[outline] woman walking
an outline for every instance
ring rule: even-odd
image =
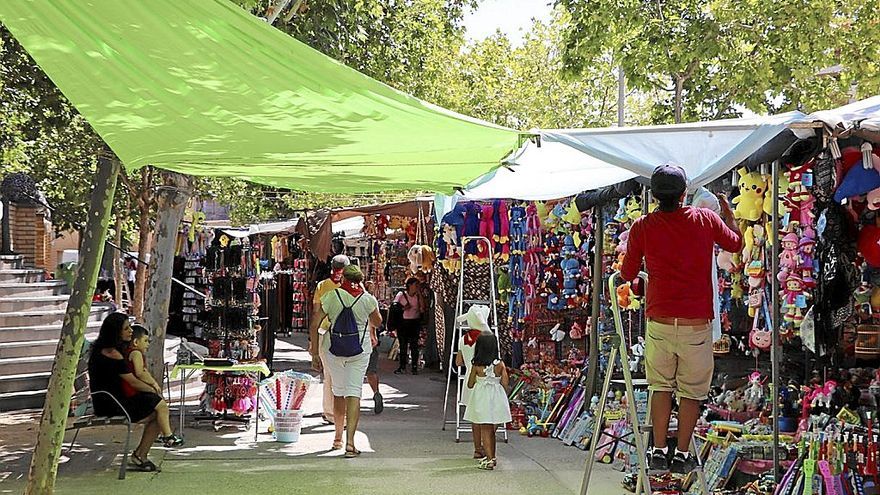
[[[408,349],[411,359],[412,375],[418,374],[419,356],[419,344],[422,316],[425,311],[425,301],[421,293],[420,282],[417,278],[409,278],[406,282],[406,290],[398,293],[394,300],[404,308],[403,318],[397,333],[399,345],[399,366],[395,374],[405,373],[407,365]]]
[[[363,384],[373,347],[378,344],[376,329],[382,322],[377,300],[362,287],[363,274],[357,265],[349,265],[343,269],[342,286],[326,294],[321,299],[321,306],[312,319],[310,352],[313,357],[324,351],[326,370],[331,374],[334,402],[334,414],[335,436],[332,449],[342,448],[343,425],[346,433],[345,458],[357,457],[360,453],[355,444],[355,436],[358,425]],[[330,320],[329,338],[322,339],[322,350],[318,348],[318,326],[326,315]]]

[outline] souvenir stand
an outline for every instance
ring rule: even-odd
[[[231,363],[250,363],[258,360],[259,352],[254,326],[256,319],[256,283],[258,270],[246,230],[226,229],[216,229],[202,259],[204,271],[201,278],[205,285],[208,297],[195,325],[201,336],[189,335],[193,341],[203,343],[209,349],[209,357]],[[213,370],[202,373],[202,380],[207,385],[202,396],[200,411],[194,418],[196,424],[211,423],[215,428],[249,422],[256,403],[256,382],[258,377],[249,372],[243,372]]]
[[[694,186],[705,185],[709,191],[690,191],[688,203],[711,208],[711,191],[729,193],[745,240],[744,249],[738,253],[716,253],[719,323],[715,330],[716,376],[712,397],[699,428],[700,445],[711,490],[726,490],[730,493],[772,493],[778,479],[782,493],[803,493],[805,473],[821,474],[821,482],[851,486],[852,493],[877,491],[877,410],[880,399],[876,321],[880,291],[878,243],[875,190],[880,190],[878,155],[866,141],[878,142],[880,126],[869,132],[850,123],[825,130],[811,118],[795,113],[751,121],[747,119],[651,128],[603,131],[575,130],[558,139],[565,131],[542,132],[544,149],[555,154],[558,142],[615,162],[603,166],[633,170],[649,177],[653,164],[668,161],[688,164]],[[572,372],[568,382],[547,377],[554,364],[547,360],[537,371],[526,368],[513,377],[514,425],[526,433],[558,436],[567,445],[583,445],[589,429],[591,400]],[[614,271],[617,252],[626,249],[625,222],[619,222],[643,195],[632,190],[620,193],[620,185],[580,195],[581,203],[602,212],[604,275]],[[528,180],[534,169],[522,164],[514,173],[503,170],[464,193],[467,198],[476,190],[517,190],[512,179]],[[597,293],[596,334],[602,334],[605,314],[601,298],[616,297],[620,303],[639,301],[640,287],[620,287],[617,294]],[[635,460],[623,441],[601,448],[602,459],[629,470]],[[651,481],[655,490],[699,492],[699,488],[657,477]],[[610,439],[626,437],[626,422],[607,415],[603,419]],[[689,146],[657,146],[649,143],[680,133],[693,141]],[[636,355],[640,317],[637,304],[631,309],[635,341],[626,343]],[[695,148],[716,159],[708,164],[698,156],[688,156]],[[617,211],[608,205],[608,195],[619,201]],[[624,485],[633,489],[635,478],[627,475]],[[630,398],[617,395],[612,399],[622,405]],[[586,205],[589,197],[607,199]],[[552,177],[553,171],[543,167],[539,172]],[[517,411],[518,400],[525,405],[525,411]],[[528,144],[520,155],[529,157]],[[683,155],[658,158],[662,153]]]

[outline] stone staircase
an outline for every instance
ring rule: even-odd
[[[0,256],[0,411],[42,407],[69,295],[62,294],[65,289],[64,281],[46,280],[42,270],[24,268],[22,255]],[[88,321],[87,335],[96,333],[104,316],[109,312],[109,306],[94,306]]]

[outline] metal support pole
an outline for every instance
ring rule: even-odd
[[[624,127],[625,123],[625,95],[626,89],[625,76],[622,67],[618,66],[618,102],[617,106],[618,114],[618,127]]]
[[[771,278],[772,328],[771,363],[772,387],[771,394],[773,421],[773,450],[774,480],[779,483],[779,403],[778,399],[779,387],[779,363],[781,351],[779,338],[780,328],[780,318],[779,281],[776,275],[779,270],[779,201],[778,197],[779,183],[779,160],[772,162],[772,176],[771,185],[773,193],[772,215]]]
[[[587,371],[586,391],[588,401],[595,393],[599,356],[598,330],[599,324],[600,300],[603,289],[603,266],[604,228],[603,207],[597,205],[594,209],[596,221],[594,228],[594,260],[592,274],[591,310],[588,357],[589,367]]]

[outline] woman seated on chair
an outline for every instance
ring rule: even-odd
[[[148,459],[150,448],[160,433],[168,433],[162,440],[168,446],[181,444],[179,437],[172,434],[168,424],[169,412],[167,403],[156,392],[154,387],[136,378],[127,365],[122,352],[128,348],[132,339],[132,329],[127,315],[120,313],[112,313],[103,320],[98,337],[93,344],[88,366],[90,386],[95,414],[101,416],[118,416],[127,414],[132,423],[143,423],[145,427],[141,441],[130,457],[132,464],[144,471],[156,471],[158,467]],[[134,392],[128,397],[125,391],[128,386]],[[110,393],[112,398],[105,394],[93,394],[98,391]]]

